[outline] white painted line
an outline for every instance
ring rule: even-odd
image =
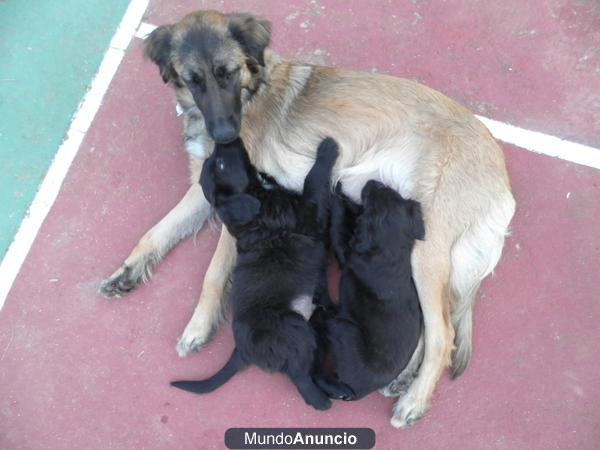
[[[538,132],[528,130],[481,116],[477,116],[490,131],[495,138],[502,141],[536,153],[558,158],[568,161],[594,168],[600,169],[600,149],[561,139],[557,137]]]
[[[110,47],[125,51],[127,48],[130,42],[142,20],[144,14],[148,6],[149,0],[131,0],[131,1],[116,32],[111,41]]]
[[[129,44],[147,8],[149,0],[132,0],[129,5],[112,39],[109,47],[91,84],[90,88],[85,95],[75,114],[65,139],[59,148],[42,183],[5,256],[0,264],[0,310],[2,308],[14,281],[46,217],[58,195],[63,182],[83,140],[85,135],[101,104],[104,96],[123,58],[125,50]]]
[[[158,27],[155,25],[144,22],[142,22],[139,27],[135,35],[136,38],[144,39],[153,31]]]
[[[89,90],[78,110],[71,124],[71,129],[85,134],[89,128],[94,118],[102,103],[105,94],[124,56],[124,51],[119,49],[109,48],[105,54],[98,71],[92,82]]]

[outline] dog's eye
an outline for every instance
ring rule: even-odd
[[[195,73],[194,73],[184,79],[185,82],[189,85],[191,85],[199,88],[204,91],[204,79],[199,74]]]
[[[215,161],[215,165],[218,171],[224,171],[225,169],[225,164],[223,159],[221,158],[217,158]]]
[[[191,78],[191,79],[194,84],[198,84],[198,85],[202,84],[202,80],[200,76],[196,73],[194,73]]]
[[[215,72],[215,75],[219,78],[223,79],[225,81],[229,81],[232,77],[239,69],[240,68],[236,68],[232,70],[227,70],[227,68],[223,66],[218,68]]]

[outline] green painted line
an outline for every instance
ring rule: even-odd
[[[130,0],[68,0],[39,2],[19,0],[0,1],[0,258],[4,256],[55,154],[63,139],[78,105],[85,93],[119,24]]]

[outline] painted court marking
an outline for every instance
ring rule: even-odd
[[[45,219],[58,195],[61,186],[84,138],[102,102],[104,96],[124,56],[125,51],[133,37],[145,39],[157,26],[140,21],[148,5],[149,0],[132,0],[113,38],[98,70],[72,121],[66,138],[61,145],[45,177],[0,266],[0,310]],[[600,149],[572,142],[542,133],[528,130],[481,116],[475,116],[485,124],[496,139],[536,153],[558,158],[600,170]]]
[[[0,309],[1,309],[40,228],[58,195],[61,186],[84,138],[102,102],[104,96],[124,56],[125,51],[137,28],[148,5],[149,0],[132,0],[129,5],[112,39],[88,91],[85,95],[75,114],[65,139],[60,146],[41,185],[6,254],[0,264]]]
[[[490,131],[495,138],[502,141],[536,153],[558,158],[567,161],[597,169],[600,169],[600,150],[592,147],[561,139],[557,137],[534,131],[524,129],[519,127],[480,116],[476,116]]]

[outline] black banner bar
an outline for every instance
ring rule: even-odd
[[[231,428],[225,432],[225,445],[230,449],[372,449],[375,444],[375,434],[373,430],[368,428]]]

